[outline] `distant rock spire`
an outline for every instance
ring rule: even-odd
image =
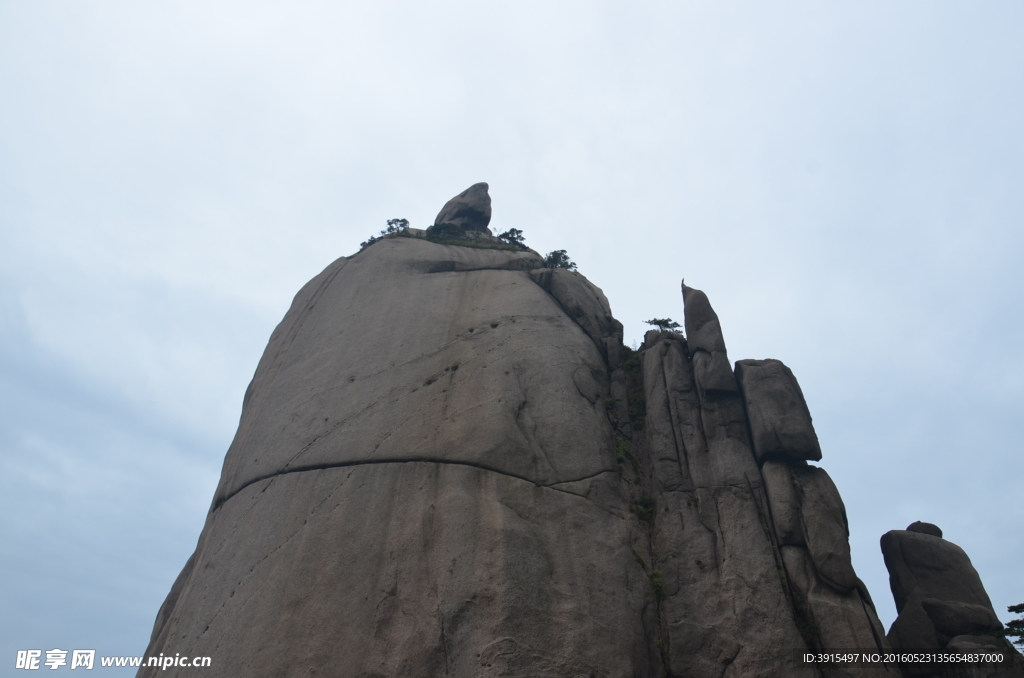
[[[702,391],[729,392],[736,392],[736,381],[728,358],[720,322],[706,295],[703,291],[682,285],[684,304],[684,323],[687,344],[693,355],[695,375]]]

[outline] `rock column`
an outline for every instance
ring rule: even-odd
[[[881,667],[821,670],[795,662],[796,651],[889,648],[869,597],[851,567],[845,511],[836,488],[824,470],[805,463],[822,457],[804,400],[792,373],[779,361],[739,361],[735,374],[729,363],[719,320],[703,292],[684,286],[686,339],[672,332],[649,332],[641,352],[647,409],[642,454],[650,470],[655,511],[651,533],[652,561],[664,584],[659,604],[663,657],[669,676],[810,676],[819,675],[894,676],[894,670]]]

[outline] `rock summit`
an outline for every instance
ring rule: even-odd
[[[998,621],[966,554],[928,529],[891,532],[882,541],[901,615],[887,637],[851,562],[844,503],[825,468],[807,463],[823,458],[807,405],[793,372],[776,359],[729,363],[720,320],[702,291],[684,287],[685,333],[651,331],[637,351],[628,348],[603,292],[576,271],[546,268],[538,253],[478,242],[463,247],[400,234],[377,240],[353,256],[339,258],[304,286],[273,333],[244,397],[240,422],[196,547],[158,613],[147,655],[211,656],[211,668],[140,669],[139,676],[270,677],[280,676],[526,678],[899,677],[894,664],[815,666],[798,660],[807,653],[849,650],[884,653],[896,646],[961,647],[988,641]],[[485,232],[491,213],[486,184],[477,184],[447,203],[436,221]]]

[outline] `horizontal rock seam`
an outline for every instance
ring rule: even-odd
[[[539,488],[550,489],[586,499],[584,496],[556,487],[564,484],[585,481],[606,473],[617,473],[618,469],[607,469],[579,478],[564,480],[548,485],[538,483],[528,478],[485,466],[463,461],[444,460],[424,457],[418,458],[378,460],[361,460],[328,464],[309,465],[287,469],[250,480],[227,496],[219,500],[211,509],[216,510],[221,508],[226,502],[253,484],[279,476],[294,473],[369,465],[416,463],[426,463],[465,466],[482,470],[527,482]]]

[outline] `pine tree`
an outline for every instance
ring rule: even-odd
[[[1024,617],[1009,621],[1006,625],[1006,628],[1001,631],[1002,636],[1014,639],[1010,641],[1024,650]],[[1024,603],[1008,606],[1008,611],[1014,614],[1024,614]]]
[[[526,249],[524,242],[523,232],[519,229],[515,229],[513,228],[499,234],[497,238],[502,241],[522,249]]]
[[[571,261],[567,255],[566,250],[556,250],[547,254],[544,262],[546,267],[551,268],[555,268],[566,269],[571,271],[575,271],[577,267],[575,263]]]
[[[661,331],[676,331],[681,325],[669,318],[657,319],[659,318],[654,318],[644,322],[647,324],[657,327]]]

